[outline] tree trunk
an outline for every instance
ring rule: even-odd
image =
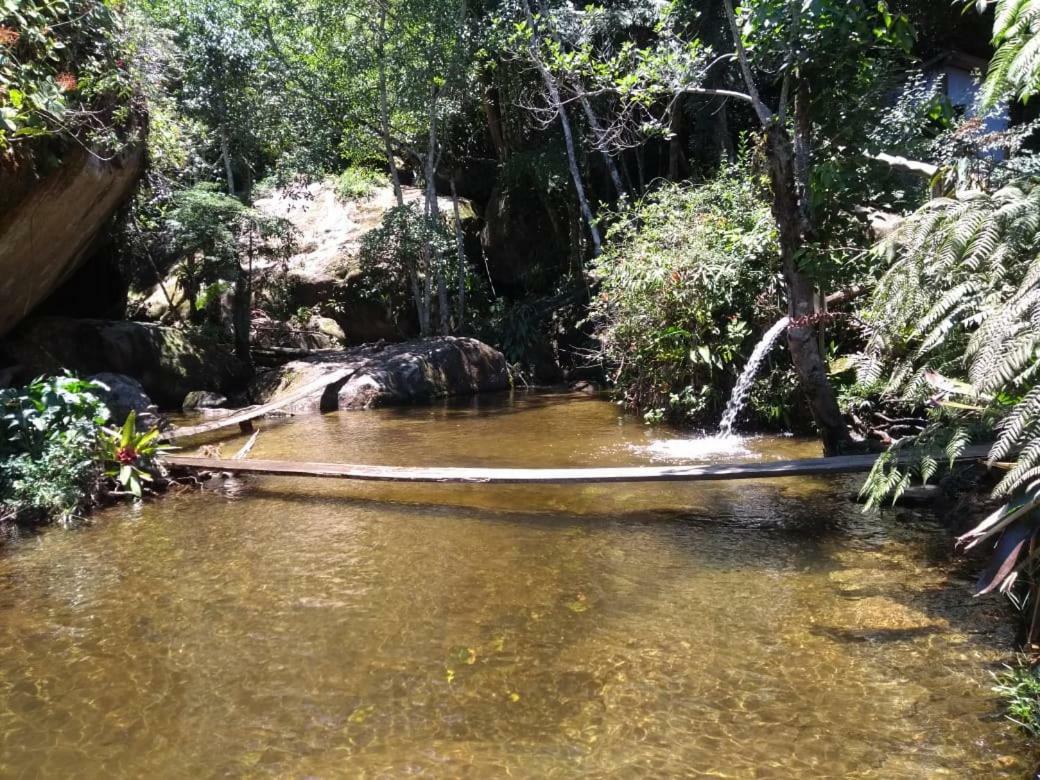
[[[387,14],[387,3],[380,3],[380,11],[377,36],[378,42],[377,60],[378,64],[378,84],[380,123],[380,129],[395,198],[399,207],[404,205],[403,193],[397,167],[391,138],[386,71],[386,59],[385,48],[387,36],[386,30]]]
[[[715,129],[716,139],[719,151],[720,160],[731,164],[736,162],[736,154],[729,128],[727,103],[724,99],[716,113]]]
[[[252,369],[252,360],[250,344],[250,336],[252,301],[252,282],[254,239],[253,231],[250,229],[248,245],[248,263],[247,268],[243,268],[240,263],[236,264],[237,273],[234,282],[232,301],[232,321],[235,353],[237,358],[248,368]]]
[[[803,389],[808,398],[812,415],[822,441],[825,455],[836,455],[848,450],[852,443],[827,374],[827,370],[811,319],[816,312],[816,289],[798,266],[799,255],[811,232],[801,206],[797,191],[793,145],[785,130],[774,125],[767,132],[767,158],[773,193],[772,212],[778,228],[782,270],[788,294],[788,312],[792,322],[787,331],[788,346]]]
[[[436,245],[435,232],[439,226],[439,212],[435,180],[439,155],[439,144],[437,138],[437,104],[439,95],[437,87],[431,88],[429,110],[428,148],[425,163],[425,188],[426,214],[428,221],[427,235],[428,275],[436,275],[439,328],[441,335],[448,335],[450,331],[450,312],[448,301],[445,271]]]
[[[678,181],[687,175],[689,168],[683,149],[682,139],[683,123],[683,118],[681,110],[681,98],[677,98],[669,120],[669,130],[670,134],[669,145],[668,177],[670,181]]]
[[[788,309],[791,322],[787,331],[789,350],[802,387],[808,398],[812,415],[824,448],[825,455],[837,455],[852,448],[852,443],[830,382],[812,320],[816,310],[816,289],[798,266],[802,249],[812,238],[812,227],[805,204],[801,203],[795,144],[788,134],[783,118],[787,106],[781,105],[779,119],[761,100],[738,26],[732,0],[723,0],[736,56],[752,107],[764,131],[767,164],[772,187],[772,213],[778,229],[782,269],[788,296]],[[804,102],[801,132],[797,139],[808,161],[808,104]]]
[[[488,83],[486,74],[482,74],[481,100],[491,140],[497,157],[500,162],[505,160],[507,156],[507,148],[503,131],[501,115],[498,107],[496,91],[493,85]]]
[[[454,229],[458,266],[458,285],[457,298],[458,304],[456,328],[462,328],[465,321],[467,268],[460,212],[454,174],[450,181],[454,219]]]
[[[812,136],[811,101],[807,83],[803,79],[799,79],[795,94],[794,149],[795,180],[802,213],[805,220],[811,225],[813,220],[811,204],[812,198],[810,175],[811,151]]]
[[[238,359],[248,366],[251,362],[250,347],[250,312],[251,306],[249,290],[248,275],[245,269],[239,267],[235,279],[232,300],[232,314],[235,354]]]
[[[220,132],[221,154],[224,164],[228,194],[234,198],[235,192],[233,169],[230,151],[230,147],[229,136],[226,127],[222,126]]]
[[[625,197],[626,191],[619,171],[614,159],[605,149],[601,149],[601,154],[612,182],[619,197]],[[580,103],[592,129],[597,139],[597,143],[602,143],[603,129],[588,99],[584,94],[579,92]]]
[[[555,78],[541,59],[539,34],[528,1],[524,0],[524,7],[527,24],[533,30],[529,49],[532,59],[540,74],[549,96],[552,107],[558,112],[565,143],[569,169],[581,210],[593,242],[593,256],[599,256],[601,249],[601,237],[586,195],[576,151],[571,125]]]

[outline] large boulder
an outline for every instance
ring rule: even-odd
[[[23,377],[57,373],[65,369],[84,375],[108,372],[134,377],[157,403],[166,408],[179,407],[185,395],[192,390],[210,390],[225,393],[232,392],[246,377],[244,368],[223,345],[184,331],[149,323],[54,317],[41,317],[27,321],[5,339],[0,348],[10,363],[18,365]]]
[[[506,390],[510,385],[509,365],[501,352],[475,339],[456,337],[439,337],[388,345],[371,345],[294,361],[258,377],[252,388],[252,395],[257,403],[265,403],[336,370],[345,369],[351,372],[345,379],[294,404],[289,410],[297,413],[351,409],[360,409],[428,401],[436,398]]]
[[[522,292],[531,288],[531,280],[540,275],[531,273],[538,268],[554,269],[566,262],[570,254],[566,241],[562,239],[545,205],[536,194],[527,190],[496,188],[489,201],[484,213],[484,225],[480,237],[487,264],[488,272],[497,291]]]
[[[143,168],[143,144],[131,145],[122,156],[106,161],[79,149],[67,151],[60,163],[44,176],[37,176],[31,161],[26,160],[21,168],[14,171],[0,167],[0,336],[8,332],[67,279],[88,256],[102,227],[130,194]]]
[[[346,345],[358,345],[377,340],[396,341],[414,337],[418,331],[418,323],[411,306],[403,312],[393,312],[371,292],[358,262],[363,236],[379,226],[386,212],[398,205],[390,184],[378,187],[365,198],[342,200],[329,182],[314,182],[305,187],[276,190],[256,200],[256,208],[272,216],[287,219],[297,231],[296,252],[285,265],[284,291],[289,309],[304,307],[317,310],[334,319]],[[476,214],[470,201],[460,200],[460,215],[465,231],[476,224]],[[422,189],[405,186],[403,196],[406,203],[418,203],[423,196]],[[451,199],[441,197],[438,208],[446,215],[454,213]],[[268,274],[275,269],[260,264],[257,273]]]
[[[146,429],[159,421],[158,409],[139,382],[135,379],[126,375],[109,372],[101,372],[88,377],[104,387],[98,394],[111,414],[111,422],[117,426],[121,425],[131,412],[135,412],[138,424]]]
[[[210,409],[222,407],[228,403],[228,399],[223,395],[209,391],[192,391],[186,394],[182,403],[182,411],[186,412],[206,409]]]

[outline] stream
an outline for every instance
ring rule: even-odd
[[[18,534],[0,544],[0,777],[400,776],[471,777],[1021,777],[1034,768],[1039,755],[1002,715],[989,675],[1011,659],[1013,632],[1006,604],[999,598],[972,599],[972,565],[952,555],[952,538],[936,521],[910,511],[865,512],[849,499],[863,477],[854,476],[737,482],[561,486],[399,485],[269,477],[212,481],[201,490],[98,512],[84,528]],[[605,399],[519,392],[414,408],[300,417],[266,424],[250,457],[398,465],[569,467],[816,457],[816,441],[761,436],[717,454],[674,431],[649,429]],[[245,440],[237,435],[222,440],[228,456]]]

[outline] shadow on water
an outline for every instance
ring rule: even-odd
[[[1017,777],[1032,768],[1035,755],[996,713],[984,669],[1008,658],[1003,616],[977,606],[948,556],[949,537],[932,522],[863,511],[847,500],[857,478],[776,480],[690,485],[539,486],[401,485],[258,477],[209,484],[199,491],[105,511],[79,533],[50,532],[5,547],[0,569],[0,776],[130,775],[279,776],[666,777],[700,773],[741,777]],[[304,417],[266,427],[251,457],[403,465],[636,465],[650,462],[645,447],[678,432],[650,431],[603,400],[526,394],[469,405]],[[748,443],[751,458],[814,457],[817,444],[763,437]]]

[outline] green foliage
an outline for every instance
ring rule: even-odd
[[[106,466],[105,475],[110,477],[140,500],[142,496],[142,482],[152,482],[152,472],[156,469],[155,458],[160,452],[171,449],[171,446],[161,444],[159,439],[160,431],[156,428],[146,431],[139,431],[137,427],[136,412],[131,411],[120,429],[104,429],[103,449]]]
[[[880,506],[887,501],[894,505],[916,480],[926,485],[945,468],[949,470],[973,437],[973,431],[961,421],[954,419],[949,415],[938,412],[932,414],[929,424],[918,435],[903,437],[879,457],[861,488],[860,494],[868,508]]]
[[[1040,669],[1031,664],[1023,663],[996,675],[994,691],[1005,700],[1008,718],[1022,728],[1032,737],[1040,737]]]
[[[186,77],[184,52],[178,42],[180,33],[162,25],[156,17],[154,9],[142,2],[125,5],[124,15],[129,51],[127,62],[137,86],[147,102],[148,118],[147,148],[149,165],[141,205],[154,208],[163,202],[173,186],[193,183],[207,175],[209,166],[206,159],[210,144],[209,129],[199,118],[186,114],[181,96]],[[155,202],[158,194],[160,203]]]
[[[373,169],[356,166],[350,166],[336,177],[334,190],[338,198],[346,202],[368,198],[379,187],[387,183],[386,175]]]
[[[163,235],[168,251],[179,260],[176,266],[177,275],[193,311],[203,311],[210,296],[219,294],[227,287],[223,282],[232,281],[249,272],[246,267],[261,259],[268,261],[286,259],[293,248],[294,229],[287,220],[270,216],[218,191],[215,184],[201,184],[174,194],[166,219],[166,228]]]
[[[24,140],[51,135],[77,139],[110,155],[120,143],[120,133],[129,123],[133,82],[123,59],[126,55],[121,18],[113,4],[99,0],[1,0],[0,5],[0,152]]]
[[[1031,366],[1036,337],[1029,320],[1031,307],[1040,297],[1040,268],[1033,248],[1040,229],[1040,188],[1032,181],[1021,181],[992,193],[968,192],[958,197],[933,200],[908,219],[876,249],[893,263],[880,281],[865,317],[871,326],[871,336],[860,371],[867,381],[876,380],[887,366],[881,357],[900,356],[891,371],[890,390],[898,389],[916,375],[919,384],[922,375],[918,365],[925,357],[934,369],[949,367],[964,355],[970,379],[982,393],[1009,386],[1020,386],[1036,370]]]
[[[996,0],[996,6],[992,40],[996,50],[989,67],[981,95],[984,106],[991,107],[1009,95],[1024,101],[1035,95],[1040,87],[1040,1],[1036,0]]]
[[[39,379],[24,387],[0,390],[0,422],[4,426],[0,435],[0,505],[11,515],[35,520],[56,519],[68,521],[94,500],[100,473],[98,456],[101,427],[108,418],[108,412],[96,393],[101,389],[97,384],[69,376]]]
[[[894,261],[878,285],[864,319],[870,324],[870,337],[859,367],[862,380],[871,384],[889,372],[886,393],[911,400],[929,397],[944,410],[925,435],[949,438],[944,453],[952,459],[970,442],[969,427],[992,429],[996,420],[997,439],[990,452],[990,462],[1014,459],[993,493],[1008,502],[960,539],[968,547],[996,541],[996,558],[979,583],[979,590],[1010,589],[1020,573],[1033,567],[1034,553],[1030,541],[1038,532],[1036,509],[1040,504],[1040,393],[1035,383],[1040,366],[1040,261],[1035,251],[1040,237],[1040,184],[1024,179],[993,193],[969,192],[958,197],[933,200],[912,216],[878,248]],[[875,499],[907,483],[915,464],[879,465],[864,488]],[[898,445],[907,450],[916,442],[905,441]]]
[[[499,348],[510,362],[520,370],[535,373],[559,351],[559,341],[572,333],[576,323],[585,313],[580,301],[586,296],[583,289],[565,286],[546,294],[529,296],[519,299],[497,298],[482,312],[478,322],[474,323],[478,336]]]
[[[413,304],[420,306],[422,301],[430,299],[430,293],[439,270],[447,273],[448,268],[438,267],[454,257],[454,239],[443,220],[434,221],[424,214],[417,203],[391,208],[384,213],[381,224],[363,236],[359,256],[359,261],[367,291],[382,302],[393,319],[398,320],[407,316],[406,311]],[[428,256],[429,247],[433,247],[433,256]]]
[[[745,167],[735,167],[700,186],[664,185],[621,213],[608,234],[608,246],[593,268],[600,290],[591,308],[605,360],[615,367],[616,383],[627,405],[644,410],[660,409],[659,416],[675,420],[700,420],[717,413],[763,321],[776,298],[778,254],[775,229],[757,181]]]

